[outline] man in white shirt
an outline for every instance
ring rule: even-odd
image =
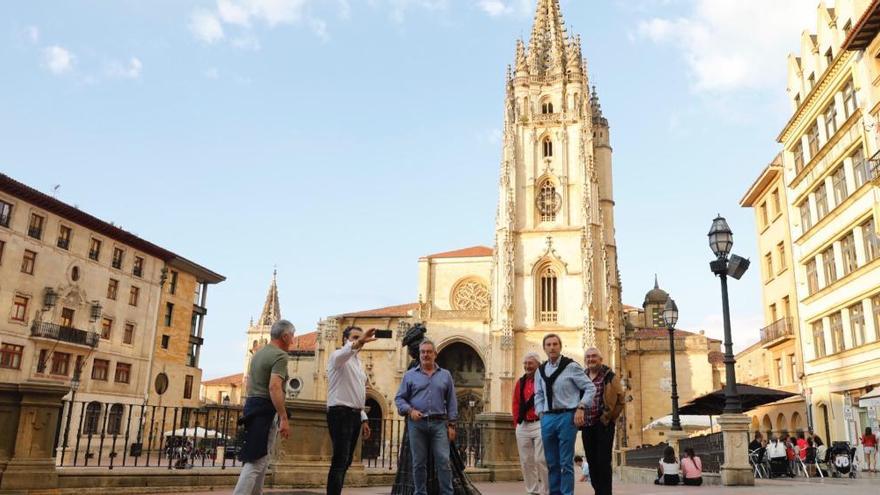
[[[360,432],[367,440],[371,434],[364,409],[366,396],[366,375],[358,355],[364,345],[375,340],[376,328],[364,332],[360,327],[350,326],[343,331],[343,347],[333,352],[329,358],[327,368],[328,381],[327,420],[333,451],[332,461],[327,480],[327,495],[340,495],[347,470],[351,463]]]

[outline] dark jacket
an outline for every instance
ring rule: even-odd
[[[243,414],[238,423],[242,430],[239,434],[241,445],[238,455],[238,460],[243,463],[256,461],[268,454],[268,441],[270,429],[275,418],[276,410],[271,400],[258,397],[248,397],[244,405]]]

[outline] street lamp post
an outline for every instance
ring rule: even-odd
[[[735,360],[733,353],[727,282],[728,276],[738,280],[744,275],[750,264],[749,260],[730,253],[733,243],[732,232],[725,219],[719,215],[714,219],[708,235],[709,243],[716,259],[710,263],[710,269],[721,280],[723,321],[724,325],[725,401],[723,412],[718,421],[722,431],[724,454],[724,462],[721,467],[721,480],[723,485],[728,486],[738,485],[753,486],[755,482],[753,473],[744,445],[748,444],[750,419],[742,413],[742,403],[736,387]]]
[[[671,372],[671,391],[672,413],[672,420],[671,431],[681,431],[682,429],[680,420],[677,387],[677,380],[675,354],[674,335],[674,328],[678,318],[678,309],[674,300],[670,296],[666,302],[662,315],[668,331],[669,341]]]

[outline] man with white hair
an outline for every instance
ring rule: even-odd
[[[523,359],[523,366],[525,373],[516,383],[513,395],[513,403],[512,410],[515,422],[517,444],[527,495],[545,495],[549,493],[547,484],[548,470],[543,448],[540,419],[535,411],[534,396],[535,374],[540,364],[540,355],[535,352],[527,352]]]
[[[586,375],[595,387],[595,399],[591,406],[586,409],[585,424],[582,428],[582,441],[590,472],[590,480],[596,495],[612,495],[612,472],[611,461],[616,422],[624,407],[624,394],[620,379],[610,368],[604,365],[601,352],[593,346],[585,351]]]
[[[281,319],[275,322],[270,329],[270,343],[256,352],[251,360],[247,385],[248,395],[239,424],[244,428],[244,441],[238,458],[243,464],[233,495],[258,495],[262,493],[263,484],[277,435],[287,438],[290,430],[285,403],[284,387],[288,377],[287,365],[288,361],[288,351],[294,340],[295,327],[290,321]]]

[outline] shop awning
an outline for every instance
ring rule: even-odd
[[[871,392],[867,394],[860,397],[859,402],[859,407],[865,408],[872,407],[880,407],[880,387],[877,387]]]

